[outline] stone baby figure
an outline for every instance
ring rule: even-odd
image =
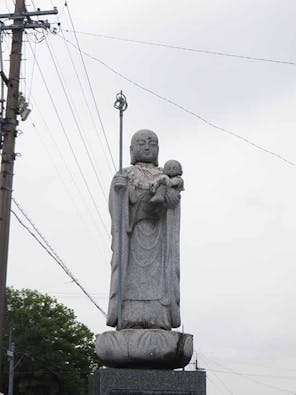
[[[150,200],[151,203],[163,203],[165,199],[165,196],[167,192],[168,188],[173,188],[179,192],[184,190],[184,183],[181,177],[183,173],[181,164],[176,160],[168,160],[164,165],[163,174],[157,176],[155,180],[151,184],[151,191],[155,194]]]

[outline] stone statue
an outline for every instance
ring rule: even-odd
[[[180,192],[183,186],[181,165],[176,161],[169,161],[165,168],[169,174],[164,174],[163,170],[158,166],[158,139],[155,133],[149,130],[140,130],[133,135],[130,148],[132,166],[123,170],[122,174],[116,174],[112,181],[110,193],[110,210],[112,222],[112,275],[107,325],[112,326],[117,326],[118,263],[119,221],[118,209],[119,205],[118,199],[122,199],[123,211],[122,294],[122,324],[121,329],[132,328],[157,328],[168,329],[180,327],[179,292],[179,262]]]
[[[116,174],[112,180],[109,198],[109,207],[112,223],[112,244],[111,281],[107,325],[118,328],[119,261],[121,261],[121,324],[117,331],[111,331],[97,335],[96,346],[97,354],[101,362],[107,366],[116,367],[143,367],[172,369],[186,366],[192,355],[192,335],[180,333],[170,329],[180,327],[179,248],[180,218],[180,193],[183,189],[182,168],[178,161],[172,160],[165,163],[164,169],[158,166],[158,139],[156,134],[149,130],[140,130],[133,135],[130,148],[131,166]],[[122,236],[120,249],[120,217],[122,222]],[[121,260],[118,258],[121,250]]]

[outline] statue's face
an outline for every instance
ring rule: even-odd
[[[164,166],[164,173],[170,177],[173,177],[178,175],[181,176],[183,172],[182,171],[182,167],[180,163],[178,161],[174,160],[170,160],[166,162]]]
[[[158,144],[158,140],[156,135],[154,132],[147,130],[141,130],[136,132],[132,139],[130,150],[131,150],[132,162],[133,163],[141,162],[157,164],[158,154],[159,149]]]

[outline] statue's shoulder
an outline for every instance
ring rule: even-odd
[[[127,167],[123,169],[123,174],[127,176],[129,180],[130,179],[134,179],[136,177],[137,171],[136,173],[135,166],[133,165],[128,167]]]
[[[123,168],[121,172],[119,171],[116,172],[113,177],[114,178],[119,175],[128,176],[126,175],[130,174],[131,170],[132,170],[133,166],[128,167],[124,168]]]
[[[141,167],[137,167],[136,165],[133,165],[122,169],[121,174],[119,171],[114,175],[113,179],[120,175],[127,177],[132,183],[135,180],[142,179],[143,177],[143,170],[141,170]],[[163,169],[160,167],[154,166],[156,167],[153,167],[149,168],[146,174],[153,178],[163,174]]]
[[[124,167],[123,172],[124,174],[129,175],[134,172],[134,166],[130,166],[125,168]]]

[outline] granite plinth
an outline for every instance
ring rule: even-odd
[[[89,395],[111,395],[113,394],[128,395],[206,395],[206,373],[204,370],[190,371],[153,370],[125,369],[99,368],[90,379],[89,391]]]
[[[105,332],[97,336],[96,343],[96,349],[97,355],[101,363],[105,366],[117,368],[133,368],[137,369],[141,368],[150,369],[173,369],[185,367],[189,362],[192,356],[193,350],[193,336],[191,335],[178,332],[159,329],[125,329],[127,330]]]

